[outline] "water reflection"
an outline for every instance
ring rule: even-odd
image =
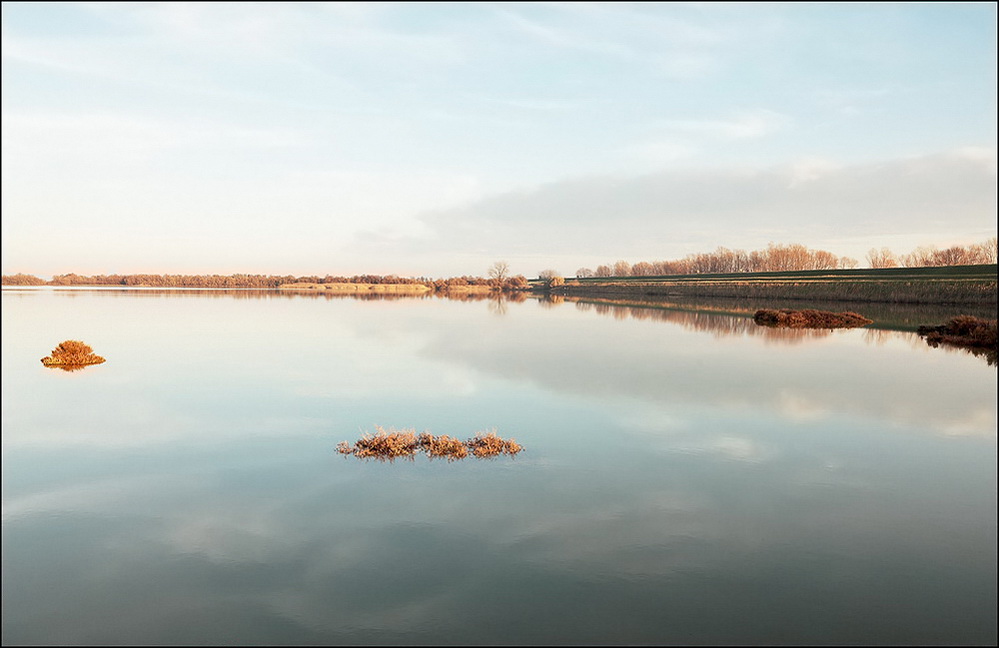
[[[808,344],[776,344],[740,329],[749,319],[713,312],[670,317],[584,305],[338,298],[278,294],[170,294],[169,301],[97,292],[9,297],[3,293],[4,644],[199,645],[470,645],[995,644],[995,373],[973,358],[929,350],[915,334],[883,330],[837,330]],[[515,460],[477,463],[341,461],[333,446],[378,422],[456,435],[494,426],[530,449]],[[45,371],[37,357],[69,328],[114,361],[91,373],[64,375]],[[170,351],[148,363],[151,342]]]
[[[833,331],[829,329],[786,329],[758,326],[749,316],[739,317],[728,314],[714,313],[706,311],[676,310],[660,307],[612,304],[603,302],[595,303],[577,302],[576,307],[584,311],[592,311],[602,315],[610,315],[619,320],[629,319],[661,321],[679,325],[689,330],[712,333],[715,337],[739,336],[757,336],[768,341],[791,343],[799,343],[807,340],[828,337]]]
[[[570,297],[577,309],[611,316],[618,320],[632,319],[661,321],[680,325],[690,330],[709,332],[717,337],[738,336],[758,336],[769,342],[792,344],[830,337],[835,329],[815,328],[782,328],[758,325],[751,319],[754,310],[743,307],[738,310],[712,311],[710,305],[680,305],[667,302],[635,304],[631,302],[599,301],[575,299]],[[865,341],[878,345],[886,344],[892,330],[912,330],[909,326],[898,326],[899,317],[897,312],[890,322],[861,327]],[[996,350],[985,349],[962,348],[926,341],[930,347],[954,351],[962,351],[983,359],[991,366],[996,366]],[[917,317],[938,316],[946,311],[939,307],[909,310],[904,316],[910,321]],[[542,307],[550,308],[563,303],[565,298],[556,297],[540,299]],[[914,346],[919,346],[916,340],[910,339]],[[729,303],[729,310],[735,306]]]

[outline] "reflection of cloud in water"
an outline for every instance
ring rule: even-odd
[[[553,316],[508,318],[509,326],[501,335],[470,338],[444,322],[423,353],[512,380],[528,380],[544,389],[604,400],[605,405],[641,400],[665,411],[700,406],[769,411],[793,422],[806,422],[832,415],[879,419],[900,426],[951,434],[955,428],[982,435],[995,435],[994,384],[978,373],[984,369],[950,354],[919,353],[920,340],[914,333],[887,331],[871,334],[866,330],[788,331],[757,326],[747,317],[628,307],[604,307],[594,304],[583,311],[618,313],[622,320]],[[770,343],[811,341],[792,350]],[[968,414],[985,409],[986,416],[974,416],[968,425]],[[712,342],[709,332],[716,340],[731,340],[736,344]],[[674,326],[649,326],[660,322]]]

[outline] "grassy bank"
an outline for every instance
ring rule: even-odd
[[[687,298],[720,298],[757,301],[764,300],[806,300],[832,302],[920,304],[993,305],[997,304],[997,265],[987,265],[914,268],[862,269],[658,276],[598,277],[567,279],[563,285],[549,286],[539,280],[531,285],[537,291],[570,296],[636,297],[647,296],[672,299]]]

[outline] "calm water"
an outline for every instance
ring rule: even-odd
[[[785,334],[757,327],[744,317],[572,303],[335,299],[243,293],[5,289],[2,294],[3,486],[3,644],[996,644],[996,367],[971,354],[930,348],[913,333],[873,330]],[[377,424],[463,437],[494,428],[527,448],[515,458],[370,462],[335,454],[338,441],[354,441]],[[75,373],[46,369],[38,361],[64,339],[82,339],[109,361]]]

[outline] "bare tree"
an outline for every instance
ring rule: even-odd
[[[897,258],[891,250],[885,247],[879,249],[873,248],[867,253],[867,259],[871,268],[886,268],[897,267],[899,264]]]
[[[580,267],[576,272],[576,278],[585,278],[595,276],[592,270],[585,267]]]
[[[631,276],[631,264],[623,260],[619,260],[614,264],[613,269],[614,276]]]
[[[509,276],[509,264],[504,261],[495,261],[489,269],[488,276],[492,279],[502,282]]]

